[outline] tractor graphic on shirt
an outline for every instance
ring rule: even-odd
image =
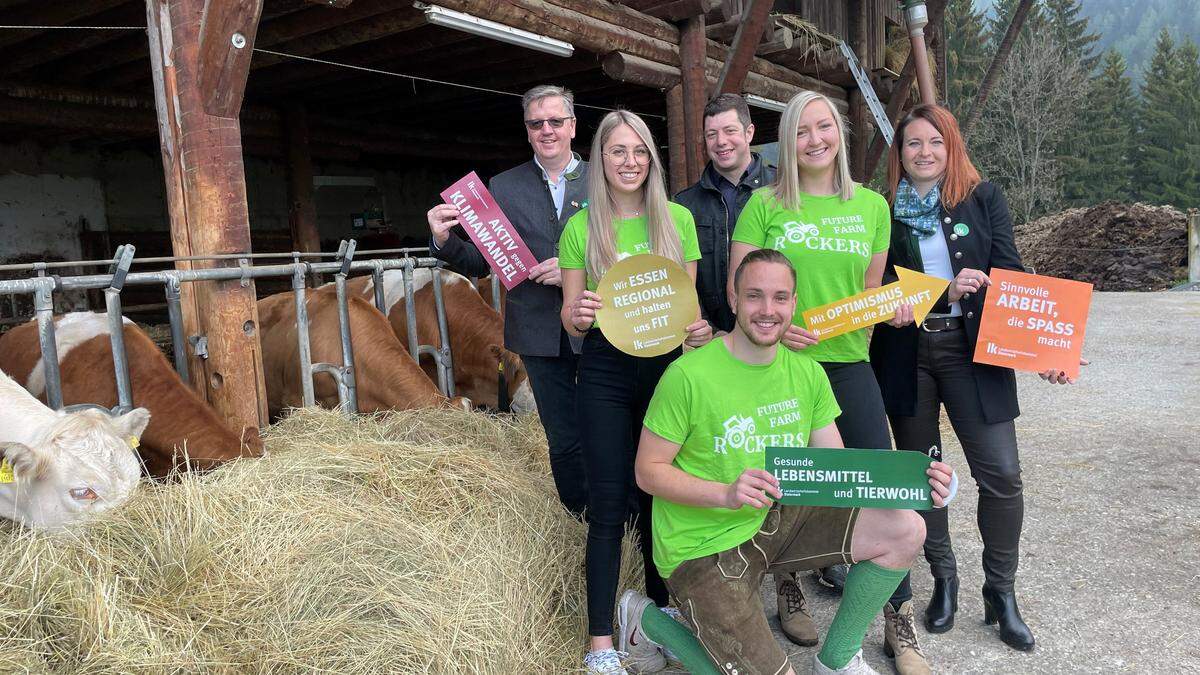
[[[797,221],[789,221],[783,224],[784,230],[784,238],[790,243],[801,243],[807,239],[819,236],[820,232],[816,225],[806,223]]]
[[[756,425],[753,419],[749,417],[741,417],[735,414],[724,422],[724,448],[744,449],[749,440],[756,431]]]

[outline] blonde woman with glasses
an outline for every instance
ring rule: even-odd
[[[775,183],[753,193],[743,210],[733,232],[729,269],[734,271],[749,252],[763,247],[778,250],[792,262],[797,274],[797,305],[793,320],[781,343],[814,358],[826,370],[841,412],[835,423],[846,448],[891,449],[888,424],[880,389],[868,359],[868,339],[864,329],[822,340],[806,328],[802,312],[881,285],[890,241],[891,219],[889,205],[882,195],[853,182],[849,173],[844,122],[830,99],[816,92],[803,91],[791,99],[781,117],[779,128],[779,166]],[[894,570],[893,579],[864,584],[853,566],[845,576],[832,570],[822,570],[822,579],[841,579],[845,589],[873,595],[861,605],[878,607],[890,596],[885,606],[885,653],[895,656],[897,670],[903,675],[930,673],[913,631],[913,614],[907,570]],[[841,662],[822,664],[832,670],[846,668],[848,651],[822,651],[822,657]],[[911,306],[901,305],[891,323],[897,327],[913,323]],[[799,605],[804,606],[798,584],[777,581],[777,591],[795,594]]]
[[[560,240],[559,265],[562,272],[563,301],[562,322],[568,332],[584,338],[579,370],[577,396],[579,428],[589,486],[586,570],[590,648],[583,665],[587,673],[653,672],[666,666],[661,649],[639,634],[620,636],[621,655],[613,647],[613,611],[619,577],[623,531],[631,517],[640,535],[648,595],[660,608],[668,605],[668,591],[657,573],[651,555],[650,498],[634,484],[633,471],[636,448],[648,402],[663,371],[681,351],[643,359],[625,354],[609,343],[595,317],[605,299],[594,293],[599,281],[615,261],[647,252],[670,258],[685,268],[694,282],[700,256],[693,217],[686,208],[668,201],[662,164],[649,129],[641,118],[627,111],[613,111],[603,118],[592,142],[587,207],[568,220]],[[697,321],[689,326],[686,344],[693,347],[707,343],[713,331],[697,314]]]

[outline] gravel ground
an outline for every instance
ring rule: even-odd
[[[983,625],[981,545],[974,519],[977,490],[968,479],[952,507],[951,526],[962,584],[955,629],[944,635],[927,635],[919,620],[932,586],[924,561],[918,561],[913,583],[920,641],[936,673],[1024,673],[1155,672],[1200,673],[1200,501],[1196,494],[1200,471],[1200,293],[1096,293],[1093,300],[1083,353],[1091,362],[1075,386],[1050,386],[1032,374],[1018,374],[1022,415],[1016,420],[1026,488],[1026,510],[1017,596],[1022,613],[1037,638],[1037,647],[1029,654],[1013,651],[1000,642],[996,627]],[[805,591],[822,634],[836,611],[837,597],[805,576]],[[864,652],[869,663],[883,674],[893,671],[882,650],[883,624],[879,617],[866,638]],[[961,452],[943,417],[946,457],[965,479],[968,471]],[[814,649],[794,647],[779,634],[798,673],[808,673]],[[775,627],[773,588],[764,583],[764,599]]]

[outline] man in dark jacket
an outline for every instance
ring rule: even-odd
[[[726,285],[728,274],[730,239],[737,220],[752,191],[773,182],[776,173],[758,154],[751,152],[750,146],[754,133],[747,104],[742,97],[735,94],[721,94],[706,105],[704,112],[704,138],[707,153],[710,159],[698,182],[677,194],[675,201],[688,208],[694,216],[701,254],[697,277],[697,288],[703,313],[716,330],[730,332],[735,321],[727,300]]]
[[[522,358],[548,440],[552,473],[561,502],[569,511],[580,515],[587,503],[587,488],[576,422],[575,395],[579,343],[573,343],[560,323],[561,281],[556,246],[566,220],[586,205],[588,164],[570,149],[576,126],[571,92],[559,86],[541,85],[528,91],[522,100],[527,137],[534,154],[533,159],[493,177],[488,189],[540,264],[531,268],[530,278],[506,294],[504,330],[505,347]],[[482,254],[466,237],[454,206],[440,203],[427,213],[433,255],[471,276],[485,276],[491,271]]]

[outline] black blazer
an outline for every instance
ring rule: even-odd
[[[1010,212],[1002,192],[988,181],[977,186],[967,198],[950,211],[941,209],[941,233],[946,241],[954,274],[965,268],[979,269],[986,273],[995,268],[1025,271],[1015,245]],[[917,345],[919,326],[913,325],[898,329],[883,323],[876,325],[870,347],[870,357],[889,415],[910,416],[915,415]],[[993,423],[1011,420],[1019,415],[1015,377],[1012,369],[973,363],[977,391],[986,422]],[[911,236],[909,228],[903,223],[893,219],[891,245],[888,252],[884,283],[896,280],[894,265],[922,271],[922,267],[913,258],[907,238]],[[973,350],[978,334],[982,306],[987,289],[979,293],[964,295],[959,302],[963,317],[968,349]],[[965,237],[955,234],[953,228],[958,223],[966,224],[970,231]],[[947,301],[945,293],[938,303]]]
[[[494,176],[489,182],[489,191],[538,261],[558,256],[558,242],[566,221],[586,204],[588,163],[582,161],[569,173],[561,215],[556,213],[552,197],[538,165],[532,160]],[[562,325],[559,312],[562,302],[561,287],[525,281],[506,293],[504,331],[505,348],[521,355],[551,357],[560,355]],[[471,242],[456,228],[440,250],[431,245],[432,254],[468,276],[485,276],[492,272],[485,259]],[[578,351],[578,340],[572,340],[573,348]]]

